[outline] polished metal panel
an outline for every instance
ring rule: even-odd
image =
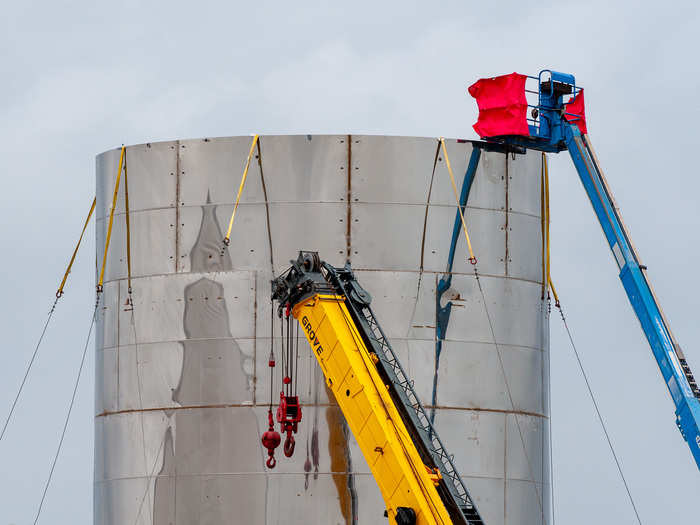
[[[317,250],[330,263],[341,266],[349,257],[363,286],[372,294],[375,312],[442,437],[488,525],[550,524],[548,313],[542,297],[540,196],[542,159],[539,154],[515,155],[483,151],[470,193],[465,216],[479,266],[469,265],[463,232],[457,236],[451,286],[442,296],[440,307],[452,302],[451,315],[438,359],[436,340],[436,289],[445,274],[456,215],[455,196],[438,138],[331,135],[262,136],[253,156],[227,251],[219,253],[253,137],[182,140],[127,147],[132,236],[133,305],[128,304],[124,199],[120,190],[96,332],[95,523],[100,525],[279,524],[382,524],[385,504],[366,463],[343,418],[303,337],[297,361],[298,392],[304,408],[294,456],[286,459],[279,448],[277,469],[267,470],[259,436],[266,429],[271,390],[275,407],[282,380],[279,364],[271,381],[268,361],[272,345],[280,364],[281,332],[279,319],[270,317],[270,278],[286,268],[299,249]],[[97,157],[97,256],[100,263],[120,151],[116,148]],[[470,141],[445,141],[459,192],[474,146]]]

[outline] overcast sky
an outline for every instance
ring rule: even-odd
[[[476,78],[515,71],[533,74],[545,67],[573,73],[586,90],[588,128],[637,247],[691,365],[700,373],[699,275],[697,154],[700,83],[697,36],[700,10],[696,2],[465,2],[262,2],[170,2],[3,2],[0,22],[0,236],[4,248],[0,257],[0,330],[4,334],[0,362],[0,416],[5,417],[92,198],[96,154],[119,145],[171,139],[263,133],[368,133],[473,138],[476,106],[465,90]],[[674,408],[652,355],[618,281],[616,268],[567,154],[551,159],[553,275],[644,524],[697,523],[700,474],[674,423]],[[58,439],[91,314],[93,295],[94,240],[91,230],[12,425],[0,445],[0,525],[32,523]],[[635,523],[560,322],[552,317],[552,378],[556,524]],[[74,525],[92,522],[94,348],[92,344],[78,399],[41,523]]]

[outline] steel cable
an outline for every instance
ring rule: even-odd
[[[80,379],[84,365],[88,347],[96,319],[99,303],[100,296],[98,295],[95,304],[91,322],[83,351],[70,402],[68,408],[59,442],[42,495],[34,522],[34,525],[38,523],[46,496],[64,440],[70,418],[75,401]]]
[[[549,416],[548,434],[549,444],[549,458],[551,497],[552,521],[553,525],[556,523],[555,516],[555,489],[554,482],[555,478],[553,456],[553,445],[552,416],[551,393],[551,387],[549,393],[547,396],[547,408]],[[547,305],[545,314],[547,322],[543,330],[544,333],[549,334],[549,320],[551,312],[551,301],[549,295],[547,295]],[[551,379],[551,365],[548,363],[548,369],[547,378],[548,384]],[[547,348],[549,348],[549,338],[547,344]],[[547,362],[550,363],[549,356]]]
[[[507,393],[512,408],[515,412],[515,406],[509,382],[506,373],[502,355],[499,344],[497,342],[492,320],[490,315],[478,272],[475,266],[474,273],[482,299],[490,330],[497,353],[501,370],[503,375]],[[523,451],[528,467],[529,473],[533,481],[534,486],[543,522],[546,523],[542,497],[537,487],[537,482],[534,478],[534,473],[530,459],[528,455],[521,426],[516,413],[514,417],[519,434],[521,443],[523,447]]]
[[[138,510],[134,523],[135,525],[137,524],[142,512],[143,504],[149,492],[150,481],[154,476],[161,450],[163,450],[167,435],[167,428],[162,439],[158,450],[155,456],[153,466],[151,470],[148,478],[146,481],[146,488],[140,500],[140,504]]]
[[[1,432],[0,433],[0,442],[5,434],[10,421],[27,380],[28,376],[35,361],[40,346],[43,340],[60,296],[57,296],[50,310],[46,321],[33,353],[27,367],[23,378],[5,421]]]
[[[557,306],[570,342],[583,377],[589,394],[593,403],[597,416],[599,422],[602,428],[609,447],[615,462],[622,481],[626,490],[630,502],[636,517],[638,524],[642,525],[642,522],[620,463],[610,437],[587,375],[584,368],[574,341],[561,305]]]
[[[11,407],[0,434],[0,442],[5,434],[10,421],[27,380],[29,374],[37,356],[39,348],[46,333],[49,324],[60,298],[64,295],[63,291],[80,247],[87,227],[96,207],[96,198],[94,198],[80,235],[62,280],[57,290],[55,298],[40,336],[30,360],[27,366],[25,373]]]

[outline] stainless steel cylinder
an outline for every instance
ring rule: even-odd
[[[453,242],[457,206],[445,159],[434,137],[310,136],[262,136],[256,147],[235,219],[229,249],[220,253],[252,137],[188,140],[128,146],[126,151],[130,213],[133,294],[128,293],[126,236],[122,177],[97,328],[94,522],[101,525],[346,524],[383,524],[384,503],[369,469],[326,387],[308,346],[302,338],[296,370],[303,410],[294,457],[286,459],[278,448],[276,469],[267,469],[260,437],[266,429],[270,400],[276,406],[282,381],[278,365],[272,378],[268,364],[272,341],[279,359],[280,321],[271,319],[270,279],[286,268],[300,249],[318,251],[324,260],[339,266],[350,260],[363,287],[372,293],[375,312],[434,421],[488,525],[550,523],[548,317],[542,294],[541,155],[482,151],[468,198],[465,216],[478,264],[470,266],[462,230]],[[101,261],[119,160],[119,149],[97,156],[97,258]],[[457,193],[461,192],[474,143],[447,140]],[[439,294],[438,282],[446,280],[450,248],[455,252],[449,289]],[[446,325],[437,313],[450,303],[451,312]]]

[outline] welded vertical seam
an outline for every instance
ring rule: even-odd
[[[117,386],[116,387],[116,403],[117,409],[119,409],[120,391],[120,350],[121,346],[120,341],[121,338],[120,333],[120,317],[121,293],[120,295],[121,287],[121,281],[117,281],[117,298],[116,321],[117,325],[116,358]],[[102,351],[103,353],[103,363],[104,361],[104,339]],[[104,332],[104,321],[105,317],[103,314],[103,334]],[[103,311],[106,311],[107,305],[103,306]]]
[[[507,439],[508,417],[508,413],[504,413],[504,451],[503,455],[504,459],[504,469],[503,473],[504,477],[503,496],[503,522],[506,523],[507,509],[507,448]]]
[[[505,235],[505,253],[504,258],[505,272],[505,276],[508,276],[509,268],[508,270],[509,254],[509,179],[510,177],[509,172],[508,153],[506,150],[505,157],[505,223],[504,227]]]
[[[347,211],[346,216],[346,259],[349,263],[351,259],[352,241],[351,233],[352,211],[352,135],[348,134],[346,138],[347,140],[347,184],[346,182],[347,190],[346,198],[347,202],[346,209]]]
[[[180,183],[180,140],[175,141],[176,158],[175,175],[176,178],[175,183],[175,273],[178,273],[180,266],[180,237],[181,233],[180,224],[180,190],[181,192]]]
[[[439,311],[436,307],[435,312],[434,325],[435,327],[433,331],[434,335],[434,341],[433,348],[435,349],[434,356],[434,365],[433,388],[431,399],[432,404],[431,411],[431,423],[434,423],[434,419],[436,412],[438,384],[439,361],[438,342],[438,319]],[[435,272],[435,289],[437,293],[439,282],[439,274]],[[432,402],[434,398],[435,402]]]
[[[254,319],[253,332],[253,367],[252,402],[254,407],[256,404],[257,369],[257,331],[258,309],[257,292],[258,294],[257,282],[258,272],[253,270],[253,309],[254,307],[253,315]]]

